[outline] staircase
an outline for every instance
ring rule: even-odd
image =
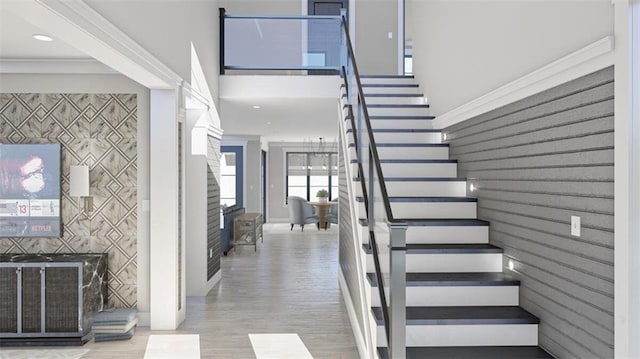
[[[362,77],[362,84],[393,215],[408,222],[406,236],[406,330],[407,358],[552,358],[538,346],[538,318],[519,307],[519,281],[503,272],[503,256],[502,249],[489,244],[489,223],[476,218],[477,198],[467,197],[466,179],[457,176],[457,161],[449,159],[449,145],[441,142],[441,130],[433,130],[424,95],[419,93],[419,88],[412,77],[382,76]],[[371,320],[380,358],[387,358],[386,339],[370,244],[366,243],[362,247],[362,254],[366,259],[368,297],[371,297]],[[360,205],[360,233],[367,233],[362,193],[358,192],[355,199]],[[353,142],[351,121],[345,121],[346,138]],[[351,157],[354,168],[356,159],[355,143],[350,143]],[[361,191],[359,179],[355,178],[353,188]]]

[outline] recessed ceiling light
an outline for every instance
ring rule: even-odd
[[[269,122],[266,122],[266,125],[270,125],[273,123]]]
[[[259,109],[262,107],[258,105],[256,105],[251,106],[255,109]]]
[[[38,40],[43,41],[49,42],[54,40],[49,36],[41,34],[33,34],[33,37]]]

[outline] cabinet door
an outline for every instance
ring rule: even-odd
[[[50,267],[46,269],[45,284],[46,284],[45,299],[45,332],[50,333],[60,332],[67,333],[78,332],[78,320],[79,316],[78,299],[79,290],[78,279],[78,267]]]
[[[41,268],[37,267],[22,267],[22,333],[40,333],[42,329],[41,326]]]
[[[0,268],[0,319],[0,333],[17,333],[17,325],[18,321],[17,308],[17,273],[15,267],[4,268]]]

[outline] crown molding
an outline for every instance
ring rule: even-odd
[[[445,128],[467,120],[479,115],[522,99],[604,68],[614,65],[614,36],[608,36],[555,61],[545,66],[463,105],[436,117],[434,121],[434,128]]]
[[[22,0],[3,2],[3,8],[31,23],[42,28],[52,35],[70,44],[109,67],[151,89],[175,89],[182,79],[174,72],[88,5],[83,0]]]
[[[70,59],[67,58],[63,59],[0,59],[0,73],[13,74],[121,74],[115,70],[94,59]]]

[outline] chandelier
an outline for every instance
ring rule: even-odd
[[[337,146],[336,141],[327,142],[324,137],[320,136],[317,141],[310,139],[305,138],[303,144],[304,152],[314,154],[336,152]]]

